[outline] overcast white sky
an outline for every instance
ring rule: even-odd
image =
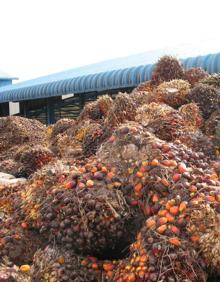
[[[220,37],[220,0],[214,0],[205,1],[201,0],[118,0],[17,0],[1,0],[0,11],[0,69],[23,80],[108,59],[143,52],[154,49],[159,49],[169,46],[174,46],[185,43],[199,43],[201,40]],[[209,47],[220,50],[220,39],[217,39],[216,43]]]

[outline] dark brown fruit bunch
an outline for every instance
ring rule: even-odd
[[[154,70],[152,74],[152,84],[157,85],[165,81],[169,81],[175,79],[183,79],[184,77],[184,70],[180,62],[175,58],[171,56],[164,56],[160,58],[156,65]]]
[[[188,81],[191,85],[193,87],[201,80],[208,76],[208,74],[204,69],[200,68],[193,68],[186,70],[184,74],[184,79]]]
[[[203,84],[197,84],[191,91],[188,96],[189,103],[190,102],[192,102],[197,103],[205,119],[209,118],[212,113],[220,108],[220,90],[217,89],[212,86],[207,85]]]
[[[217,74],[210,75],[202,80],[201,83],[205,84],[218,88],[220,88],[220,74],[217,73]]]
[[[81,265],[82,258],[75,255],[71,252],[52,246],[48,246],[43,250],[39,250],[35,253],[34,257],[34,261],[31,270],[31,281],[36,282],[56,281],[63,282],[83,282],[87,281],[90,282],[94,282],[101,281],[101,272],[98,268],[98,264],[94,260],[90,262],[91,266],[89,269],[85,266]]]
[[[124,198],[123,194],[119,191],[109,190],[101,187],[99,188],[93,188],[90,186],[94,183],[92,180],[88,180],[86,184],[89,189],[72,190],[60,189],[56,189],[47,196],[40,210],[42,219],[41,228],[41,233],[46,234],[51,241],[55,240],[60,244],[69,250],[73,250],[81,254],[98,255],[108,251],[111,252],[125,247],[130,238],[129,237],[129,224],[132,220],[132,213]]]
[[[216,110],[218,111],[213,112],[209,118],[205,123],[205,132],[207,135],[211,135],[215,136],[220,137],[220,131],[219,133],[220,123],[220,110]]]

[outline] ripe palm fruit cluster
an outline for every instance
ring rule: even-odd
[[[195,129],[201,128],[204,124],[204,120],[202,116],[202,114],[197,104],[195,103],[188,103],[190,104],[185,104],[180,107],[178,111],[179,111],[179,113],[183,118],[185,121],[187,125],[187,126],[190,130]]]
[[[220,88],[220,75],[218,74],[212,74],[214,75],[209,75],[209,76],[204,78],[201,82],[201,83],[206,84],[212,86],[216,88]]]
[[[184,77],[184,70],[180,62],[175,58],[171,56],[162,56],[164,57],[160,58],[155,67],[152,74],[152,78],[151,80],[153,85],[158,85],[163,82],[165,81],[169,81],[175,79],[183,79]]]

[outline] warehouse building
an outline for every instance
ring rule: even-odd
[[[15,114],[30,118],[35,118],[46,124],[50,124],[55,122],[61,118],[76,118],[86,103],[95,100],[99,96],[107,93],[114,96],[116,93],[125,91],[129,92],[140,83],[145,81],[150,80],[154,65],[158,58],[165,54],[171,54],[168,50],[161,53],[154,53],[150,52],[123,58],[108,61],[74,69],[50,75],[23,82],[12,84],[12,80],[16,78],[4,77],[0,78],[0,116],[13,115]],[[215,73],[220,72],[220,53],[188,57],[182,57],[181,61],[185,68],[197,67],[201,67],[210,73]]]

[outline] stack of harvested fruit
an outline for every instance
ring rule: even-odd
[[[220,82],[219,75],[210,75],[197,67],[186,71],[178,60],[167,55],[159,60],[153,71],[152,80],[141,84],[130,93],[119,93],[114,100],[107,95],[101,96],[96,101],[86,105],[78,119],[74,120],[63,119],[46,129],[37,122],[30,125],[37,134],[30,136],[25,128],[29,126],[30,120],[17,118],[3,118],[0,125],[9,131],[11,126],[14,135],[10,137],[3,130],[0,134],[0,169],[5,167],[16,175],[24,173],[30,178],[23,185],[0,185],[0,281],[73,282],[79,281],[154,282],[191,282],[220,281],[220,178]],[[12,145],[13,137],[20,146]]]

